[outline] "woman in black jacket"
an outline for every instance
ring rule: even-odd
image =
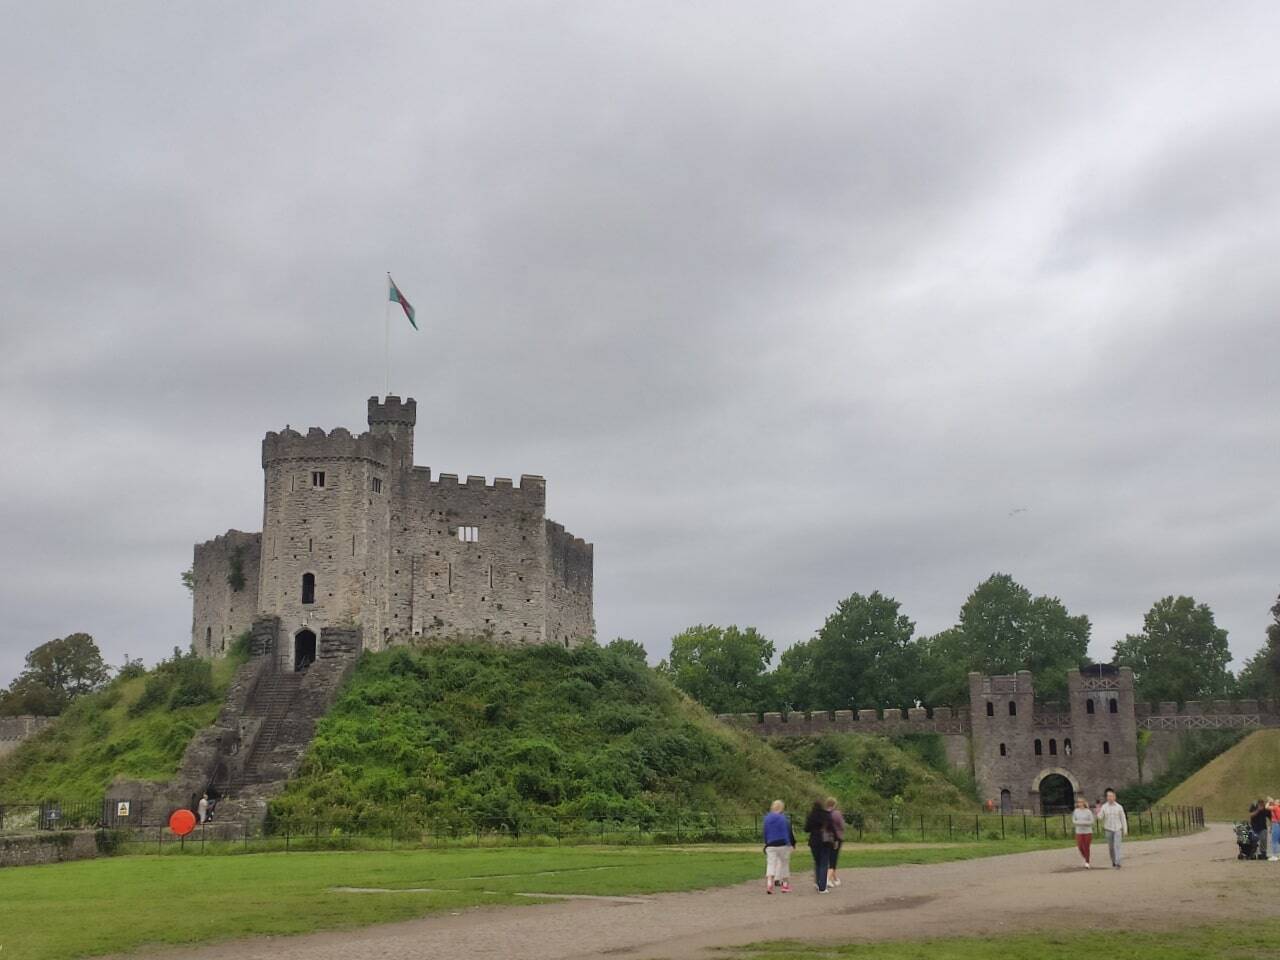
[[[821,801],[815,801],[805,820],[804,829],[809,834],[809,845],[814,863],[816,885],[819,893],[828,893],[827,883],[831,846],[834,840],[834,835],[830,813],[825,808]]]

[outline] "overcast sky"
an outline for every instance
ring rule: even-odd
[[[1280,584],[1280,421],[1280,57],[1280,5],[1261,3],[726,3],[9,4],[0,43],[0,683],[10,680],[33,645],[77,630],[92,632],[113,664],[128,654],[152,661],[189,640],[191,605],[178,579],[199,539],[262,526],[259,442],[267,429],[363,425],[366,397],[382,391],[384,271],[390,270],[417,308],[421,333],[394,324],[392,392],[418,398],[417,462],[441,473],[547,476],[549,515],[594,544],[598,634],[641,639],[656,662],[678,630],[699,622],[755,624],[782,648],[811,635],[842,596],[879,589],[898,598],[923,635],[950,625],[972,587],[998,570],[1092,618],[1094,657],[1104,657],[1159,596],[1185,592],[1212,606],[1239,662],[1258,647]]]

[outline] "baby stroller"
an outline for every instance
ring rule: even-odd
[[[1234,831],[1238,849],[1238,860],[1253,860],[1261,858],[1258,839],[1247,823],[1235,823]]]

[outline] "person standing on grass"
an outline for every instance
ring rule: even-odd
[[[780,892],[787,893],[791,890],[789,881],[790,871],[789,867],[791,855],[796,845],[796,839],[789,819],[784,813],[784,804],[782,800],[775,800],[771,805],[770,812],[764,817],[763,826],[764,847],[766,858],[766,894],[772,894],[777,881]]]
[[[840,882],[837,871],[839,854],[843,844],[844,834],[846,825],[842,813],[838,808],[836,799],[828,796],[825,806],[831,821],[831,829],[834,840],[830,848],[828,870],[828,886],[840,887]]]
[[[834,839],[831,823],[831,817],[821,800],[815,800],[805,821],[804,828],[809,837],[808,841],[814,864],[815,884],[819,893],[827,893],[828,868],[831,850]]]
[[[1112,787],[1105,790],[1105,801],[1099,809],[1098,817],[1107,838],[1110,857],[1113,868],[1119,869],[1122,865],[1122,841],[1127,832],[1127,819],[1123,806],[1117,802],[1116,792]]]
[[[1093,811],[1089,807],[1087,798],[1083,796],[1076,796],[1076,804],[1072,817],[1077,847],[1083,861],[1083,866],[1088,870],[1091,866],[1090,858],[1091,850],[1091,843],[1096,817]]]

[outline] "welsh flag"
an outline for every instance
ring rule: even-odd
[[[398,303],[402,308],[408,320],[415,330],[418,329],[415,318],[415,310],[388,274],[389,290],[389,301]]]

